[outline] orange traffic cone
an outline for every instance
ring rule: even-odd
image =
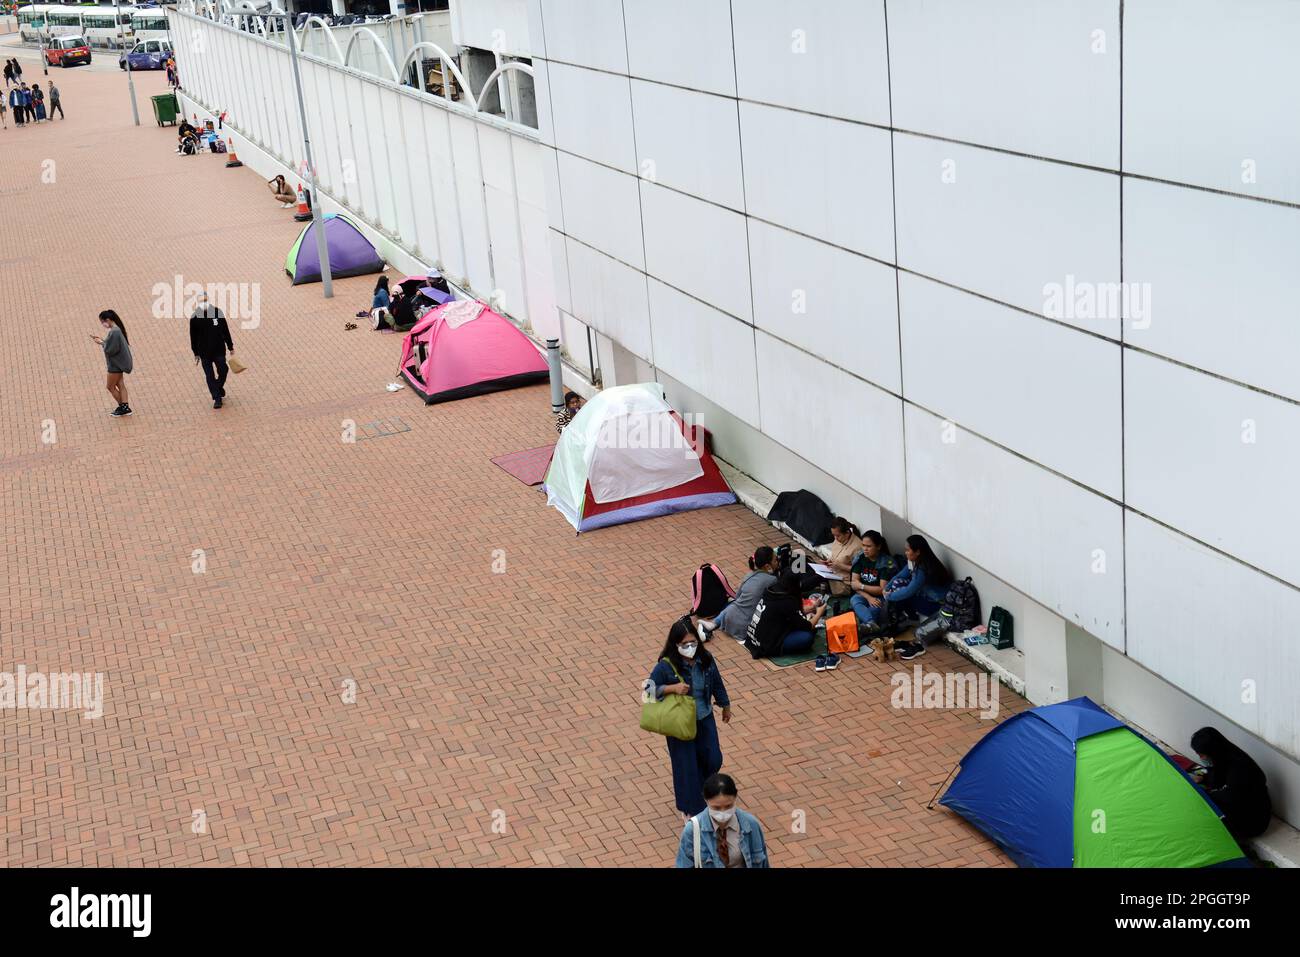
[[[298,198],[297,205],[297,210],[294,216],[294,220],[301,222],[312,219],[312,214],[308,207],[304,193],[300,183],[297,188],[297,194]]]
[[[233,137],[227,136],[227,143],[228,159],[225,165],[226,168],[232,168],[241,167],[244,165],[238,158],[233,146]]]

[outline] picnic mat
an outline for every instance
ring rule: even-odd
[[[818,656],[827,654],[827,638],[824,630],[816,630],[814,634],[813,644],[807,652],[795,655],[776,656],[764,659],[760,659],[778,668],[782,668],[812,661]]]
[[[544,479],[554,451],[555,445],[541,447],[510,453],[493,458],[490,461],[528,486],[540,485]]]

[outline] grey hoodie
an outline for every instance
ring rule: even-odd
[[[127,341],[121,330],[114,325],[103,339],[103,348],[109,373],[131,373],[133,369],[133,358]]]

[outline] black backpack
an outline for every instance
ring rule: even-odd
[[[948,621],[950,631],[965,631],[981,621],[980,602],[978,593],[969,576],[963,580],[952,582],[939,611]]]
[[[701,565],[692,577],[692,603],[690,614],[706,618],[711,618],[717,615],[729,601],[735,597],[735,593],[722,571],[715,564],[707,563]]]

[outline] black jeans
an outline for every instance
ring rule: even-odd
[[[60,101],[55,100],[50,103],[48,114],[48,118],[52,120],[56,109],[60,116],[60,117],[64,117],[63,109],[62,109]]]
[[[207,357],[200,357],[210,395],[214,401],[224,395],[224,386],[228,373],[228,365],[224,354],[219,356]]]

